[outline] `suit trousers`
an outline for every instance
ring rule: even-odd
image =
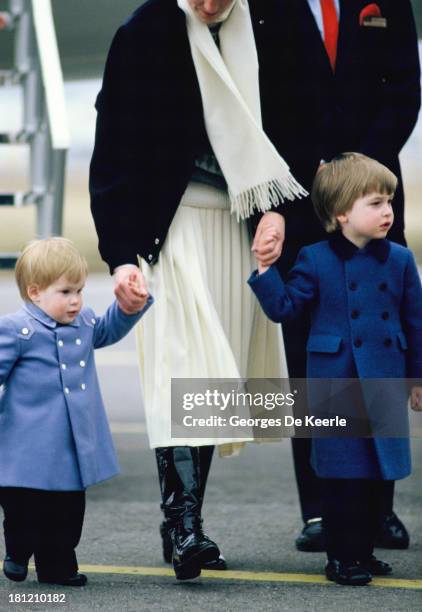
[[[337,559],[344,562],[369,559],[373,553],[374,543],[378,525],[378,519],[384,491],[384,480],[357,479],[321,479],[322,485],[322,514],[328,559]]]
[[[0,487],[0,501],[4,514],[4,531],[6,552],[14,561],[24,563],[34,554],[36,569],[39,578],[61,579],[70,577],[78,571],[78,566],[75,551],[81,537],[85,508],[85,491],[48,491],[28,488],[8,487]]]

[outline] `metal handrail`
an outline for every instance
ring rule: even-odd
[[[63,83],[63,76],[60,61],[51,4],[51,0],[31,0],[35,33],[39,55],[42,79],[44,86],[47,108],[47,112],[51,136],[52,148],[60,150],[69,149],[70,141]]]
[[[23,204],[34,202],[37,206],[37,236],[42,237],[62,234],[64,187],[66,156],[70,141],[64,91],[63,79],[53,18],[51,0],[9,0],[9,14],[12,22],[10,28],[15,30],[15,62],[14,73],[23,89],[23,126],[20,136],[21,142],[28,142],[30,147],[30,174],[31,192],[24,197]]]

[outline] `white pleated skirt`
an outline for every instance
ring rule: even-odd
[[[230,454],[236,451],[241,441],[235,438],[171,438],[171,378],[284,378],[288,377],[281,327],[266,318],[246,281],[255,266],[252,255],[247,225],[230,214],[230,203],[226,192],[202,184],[190,183],[174,217],[157,263],[152,267],[141,259],[141,268],[155,302],[137,326],[136,335],[150,447],[220,445],[220,454]]]

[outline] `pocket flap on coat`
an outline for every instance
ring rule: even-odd
[[[407,340],[403,332],[398,332],[397,334],[397,338],[400,346],[402,350],[407,350],[408,347]]]
[[[326,335],[311,335],[308,340],[307,347],[307,351],[310,352],[335,353],[339,351],[342,340],[342,338],[338,336]]]

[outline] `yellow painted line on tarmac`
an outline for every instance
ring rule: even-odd
[[[334,586],[334,583],[327,581],[324,575],[316,574],[290,573],[262,572],[236,571],[226,570],[228,571],[217,571],[203,570],[201,574],[201,578],[223,580],[231,580],[261,582],[289,583],[310,584],[319,584],[329,586]],[[81,565],[79,571],[88,573],[126,575],[155,576],[175,578],[173,570],[169,568],[125,566],[87,565]],[[422,590],[422,579],[415,579],[373,578],[371,585],[378,587],[389,588],[396,588]]]

